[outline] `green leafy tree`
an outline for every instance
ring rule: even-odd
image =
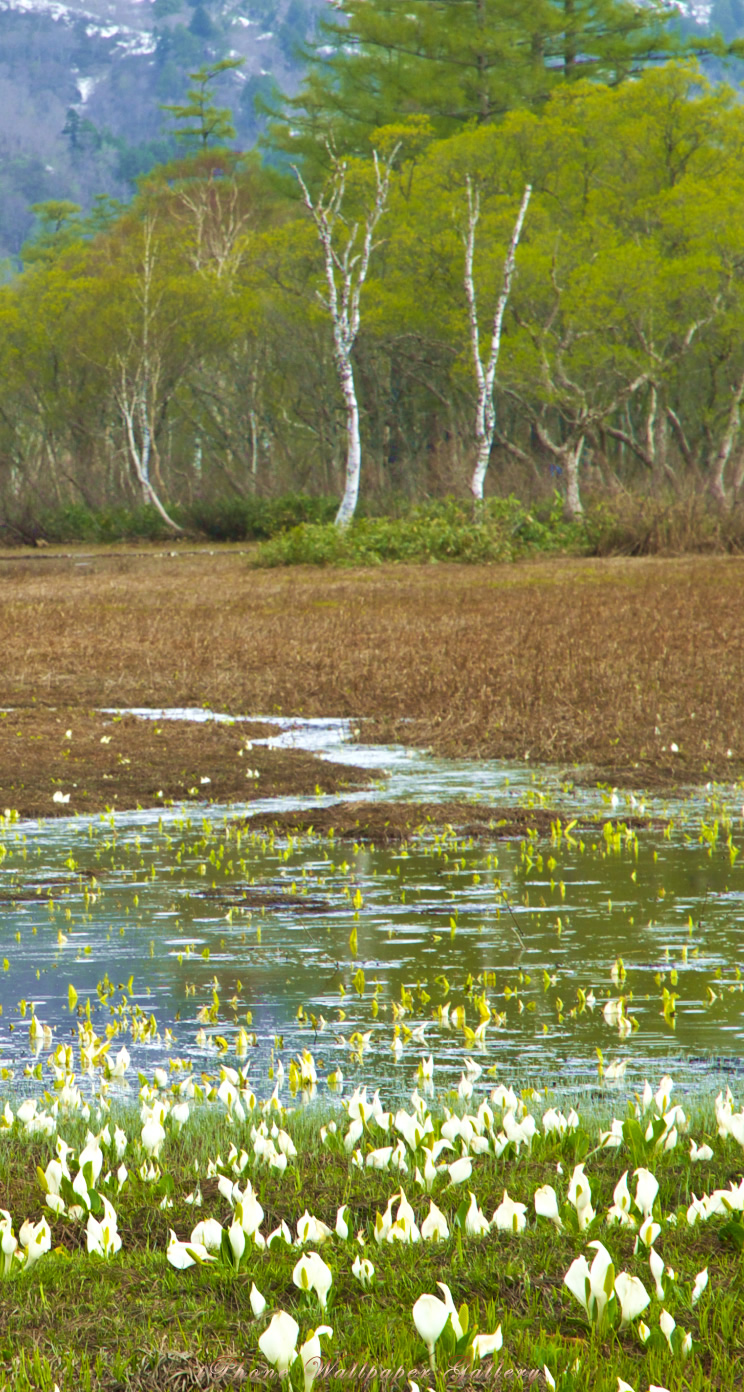
[[[150,190],[109,229],[76,241],[53,257],[38,260],[0,295],[0,359],[4,380],[0,396],[0,455],[13,466],[6,471],[15,491],[9,506],[19,507],[21,496],[32,509],[82,498],[89,508],[134,501],[152,506],[172,525],[171,504],[181,499],[202,453],[192,387],[195,375],[215,387],[215,367],[224,362],[236,337],[247,332],[251,309],[233,266],[239,269],[241,228],[230,189],[218,188],[208,210],[213,223],[205,227],[201,207],[189,208],[176,189]],[[221,205],[226,228],[221,242],[216,232]],[[3,504],[4,465],[0,464],[0,508]]]
[[[36,223],[31,236],[21,249],[21,256],[25,265],[37,261],[53,259],[82,236],[81,206],[68,200],[48,200],[42,203],[33,204],[31,210],[35,215]]]
[[[503,327],[495,399],[494,445],[531,474],[560,483],[570,512],[581,512],[581,478],[588,467],[610,480],[615,472],[658,490],[694,479],[726,506],[740,492],[744,479],[741,415],[744,404],[744,265],[736,250],[742,239],[744,120],[732,89],[710,90],[695,65],[677,64],[644,73],[637,81],[614,89],[588,82],[565,85],[554,94],[541,116],[522,111],[428,146],[400,166],[392,190],[384,251],[372,269],[365,331],[375,338],[380,383],[386,357],[394,384],[405,383],[407,421],[416,401],[423,420],[443,422],[448,452],[463,484],[473,469],[472,432],[476,390],[472,370],[473,315],[482,337],[493,332],[489,312],[504,288],[504,256],[524,185],[534,187]],[[469,311],[463,290],[469,183],[480,194],[480,219],[473,251],[473,277],[479,300]],[[398,398],[391,389],[386,410],[399,413]],[[369,348],[359,344],[360,363]]]

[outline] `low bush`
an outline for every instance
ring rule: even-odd
[[[598,556],[619,555],[635,556],[707,554],[736,554],[744,551],[744,506],[738,505],[730,511],[724,511],[699,494],[673,500],[634,496],[598,503],[589,509],[587,524],[591,553]]]
[[[260,543],[254,562],[262,566],[309,565],[372,565],[384,562],[458,561],[465,563],[504,562],[535,554],[627,555],[738,554],[744,552],[744,505],[723,512],[709,498],[695,494],[675,500],[630,495],[590,502],[581,521],[567,521],[562,497],[557,492],[549,502],[529,506],[514,496],[489,499],[477,510],[471,500],[451,498],[412,505],[388,496],[383,514],[362,503],[352,524],[342,533],[334,525],[338,498],[292,493],[273,498],[227,498],[169,506],[169,512],[188,538],[224,542]],[[0,519],[0,536],[4,544],[109,544],[124,541],[169,542],[175,534],[151,506],[91,508],[78,502],[57,509],[29,512],[14,520]]]
[[[32,544],[42,539],[51,543],[72,544],[78,542],[104,544],[124,540],[140,540],[163,541],[174,536],[172,531],[153,507],[144,505],[136,508],[115,507],[95,510],[81,504],[69,504],[57,510],[42,513],[22,530],[20,539]],[[174,521],[184,526],[184,520],[178,507],[171,509]]]
[[[457,561],[465,563],[504,562],[532,552],[584,551],[592,544],[583,525],[564,521],[562,502],[557,498],[543,517],[527,510],[515,497],[489,500],[476,510],[473,505],[450,499],[414,507],[403,517],[359,517],[343,533],[332,525],[303,524],[275,537],[259,548],[253,559],[256,564],[266,566],[299,564],[322,565],[330,564],[367,565],[388,562]]]
[[[219,542],[262,541],[302,524],[323,524],[333,521],[338,505],[338,499],[288,493],[277,498],[228,498],[182,506],[169,504],[169,513],[188,536],[206,538]],[[42,541],[61,544],[85,543],[102,544],[133,540],[165,541],[173,539],[173,532],[152,506],[93,508],[81,503],[71,503],[57,509],[40,511],[6,523],[4,529],[8,540],[32,545]]]
[[[338,507],[338,499],[326,497],[314,497],[304,494],[287,494],[276,498],[251,497],[222,499],[206,503],[194,503],[186,512],[186,524],[189,530],[198,532],[216,541],[262,541],[302,524],[321,525],[332,521]]]

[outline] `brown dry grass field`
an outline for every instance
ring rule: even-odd
[[[0,553],[0,706],[23,712],[24,738],[11,716],[2,721],[0,784],[3,805],[21,806],[31,741],[38,778],[26,809],[32,816],[70,770],[59,766],[65,731],[78,725],[81,743],[68,742],[89,806],[110,805],[111,772],[119,779],[117,807],[151,799],[158,790],[180,798],[207,775],[211,796],[237,797],[236,738],[199,729],[169,736],[171,753],[165,759],[157,736],[129,731],[134,766],[117,764],[115,747],[99,743],[104,730],[92,712],[101,706],[208,705],[237,714],[343,715],[360,720],[367,740],[401,739],[446,755],[516,759],[582,767],[580,776],[637,787],[739,777],[744,773],[744,559],[721,557],[533,561],[501,566],[385,566],[361,570],[298,568],[263,571],[250,566],[244,550],[140,548]],[[320,779],[297,764],[298,792]]]

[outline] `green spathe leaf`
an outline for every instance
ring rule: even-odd
[[[565,1202],[559,1206],[559,1213],[565,1228],[574,1235],[578,1235],[580,1231],[577,1211],[575,1207],[567,1202]]]
[[[220,1245],[220,1260],[231,1270],[237,1270],[238,1263],[227,1231],[223,1229]]]
[[[438,1346],[444,1355],[451,1357],[455,1354],[457,1347],[457,1340],[450,1317],[445,1325],[438,1342]]]
[[[591,1143],[587,1132],[578,1127],[575,1131],[566,1133],[564,1144],[565,1152],[575,1164],[584,1160],[589,1151]]]
[[[200,1265],[205,1264],[205,1259],[201,1256],[199,1252],[187,1244],[186,1246],[186,1250],[194,1262]]]
[[[725,1242],[734,1247],[740,1253],[744,1247],[744,1222],[740,1213],[735,1217],[722,1226],[719,1230],[719,1237]]]
[[[80,1197],[74,1189],[70,1179],[63,1175],[60,1180],[60,1194],[68,1208],[78,1206],[82,1206],[82,1201]]]

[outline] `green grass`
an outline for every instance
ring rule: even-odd
[[[51,1219],[54,1250],[0,1285],[0,1362],[8,1389],[151,1387],[238,1385],[238,1369],[263,1370],[269,1384],[277,1381],[264,1365],[256,1343],[274,1308],[295,1314],[303,1338],[322,1321],[333,1326],[332,1356],[339,1364],[325,1382],[329,1388],[350,1387],[339,1371],[365,1365],[355,1385],[377,1385],[407,1387],[406,1377],[391,1383],[384,1370],[417,1368],[428,1387],[425,1350],[412,1324],[411,1309],[418,1296],[447,1280],[458,1307],[464,1302],[483,1333],[503,1324],[502,1368],[524,1373],[548,1365],[561,1388],[616,1392],[618,1376],[645,1392],[651,1382],[672,1390],[734,1389],[744,1378],[742,1254],[719,1216],[689,1229],[685,1214],[692,1195],[740,1180],[743,1154],[735,1142],[717,1140],[711,1114],[695,1117],[691,1130],[698,1142],[707,1137],[716,1152],[710,1164],[691,1166],[684,1143],[651,1163],[660,1184],[660,1212],[678,1214],[677,1227],[664,1225],[656,1248],[677,1274],[677,1284],[667,1283],[667,1306],[694,1341],[692,1356],[683,1364],[664,1347],[643,1349],[634,1326],[619,1332],[593,1333],[578,1303],[562,1284],[566,1269],[594,1237],[604,1241],[619,1269],[638,1275],[653,1292],[647,1257],[633,1254],[634,1234],[603,1222],[616,1181],[635,1164],[627,1149],[597,1152],[585,1160],[598,1217],[585,1233],[560,1233],[534,1215],[532,1195],[545,1182],[564,1190],[574,1164],[591,1143],[583,1130],[564,1139],[537,1137],[531,1154],[479,1157],[465,1189],[435,1184],[434,1199],[449,1221],[453,1236],[442,1244],[378,1245],[373,1238],[375,1217],[402,1182],[420,1225],[430,1206],[409,1175],[355,1170],[337,1138],[324,1148],[317,1139],[318,1113],[296,1114],[286,1122],[300,1152],[282,1177],[250,1165],[247,1171],[264,1210],[264,1235],[284,1220],[293,1228],[306,1208],[333,1228],[338,1205],[348,1204],[352,1235],[346,1243],[335,1237],[321,1248],[334,1276],[324,1320],[315,1295],[298,1292],[291,1275],[300,1252],[278,1243],[265,1253],[249,1248],[237,1274],[221,1262],[175,1271],[165,1257],[169,1228],[185,1239],[202,1216],[230,1223],[231,1207],[205,1175],[207,1160],[246,1140],[245,1127],[230,1126],[222,1113],[203,1108],[178,1137],[169,1135],[161,1157],[162,1178],[152,1186],[135,1177],[136,1144],[125,1157],[131,1177],[120,1195],[106,1187],[118,1214],[123,1250],[109,1262],[86,1254],[83,1223]],[[53,1141],[25,1138],[16,1126],[0,1136],[0,1205],[12,1213],[16,1234],[25,1216],[37,1220],[44,1208],[34,1169],[53,1156]],[[457,1224],[457,1213],[470,1187],[489,1218],[506,1190],[529,1207],[526,1232],[471,1238]],[[366,1293],[351,1274],[360,1229],[376,1271],[374,1286]],[[688,1294],[696,1273],[708,1266],[710,1283],[698,1305],[691,1307]],[[248,1301],[253,1281],[268,1300],[267,1314],[255,1321]],[[66,1140],[81,1148],[85,1129],[78,1120],[59,1127]],[[199,1168],[204,1205],[198,1210],[185,1203]],[[436,1388],[457,1385],[441,1352]],[[208,1377],[203,1383],[172,1383],[178,1370]],[[655,1299],[643,1318],[658,1329],[659,1303]],[[223,1358],[226,1382],[203,1372]],[[125,1127],[130,1137],[139,1135],[139,1121],[130,1110]]]

